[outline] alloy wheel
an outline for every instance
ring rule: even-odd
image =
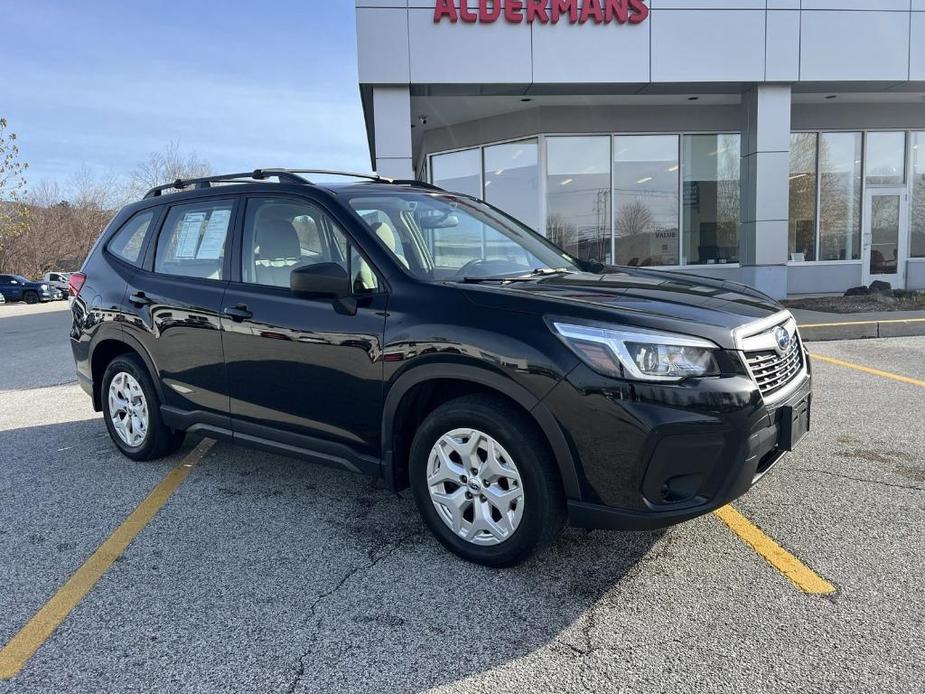
[[[134,448],[142,445],[147,434],[149,419],[147,404],[143,391],[138,381],[130,374],[126,372],[118,372],[111,381],[108,394],[109,416],[114,429],[121,440],[129,446]]]
[[[469,428],[459,428],[442,435],[431,449],[427,467],[427,482],[430,498],[440,518],[458,537],[471,543],[483,546],[497,545],[511,537],[519,526],[524,510],[524,493],[519,470],[511,457],[500,443],[484,432]]]

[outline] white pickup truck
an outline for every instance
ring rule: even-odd
[[[60,290],[60,294],[58,298],[63,300],[68,298],[68,281],[70,273],[62,272],[49,272],[44,274],[42,281],[54,288]]]

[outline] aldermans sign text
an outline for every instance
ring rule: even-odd
[[[649,9],[643,0],[436,0],[433,22],[438,23],[445,19],[452,23],[492,23],[499,21],[517,24],[524,23],[556,24],[561,20],[573,24],[596,23],[638,24],[646,20],[649,14]]]

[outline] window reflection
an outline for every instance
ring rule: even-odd
[[[869,268],[871,274],[896,274],[898,267],[898,250],[900,223],[900,195],[874,195],[871,199],[871,244]]]
[[[432,182],[447,191],[466,194],[481,198],[482,194],[481,185],[481,152],[479,148],[436,155],[431,158],[432,174]]]
[[[901,185],[905,182],[905,146],[906,136],[905,132],[872,132],[867,134],[867,157],[865,166],[867,183],[876,185],[880,184]]]
[[[569,253],[582,259],[611,262],[610,205],[610,137],[547,137],[547,212],[546,229],[548,238]]]
[[[683,227],[687,262],[693,264],[738,263],[738,223],[739,219],[740,139],[738,134],[721,134],[717,135],[685,135],[683,152],[684,172]]]
[[[860,259],[860,230],[862,138],[860,131],[839,133],[820,133],[818,148],[819,174],[820,260]]]
[[[614,153],[613,171],[615,260],[617,264],[637,266],[662,265],[676,265],[679,261],[679,144],[677,135],[661,136],[616,136],[613,143]]]
[[[914,132],[912,136],[912,187],[910,253],[911,257],[925,257],[925,132]]]
[[[538,214],[538,186],[539,180],[537,140],[530,140],[484,147],[484,186],[485,201],[501,209],[533,229],[537,229],[539,225]]]
[[[791,137],[789,189],[789,248],[790,260],[798,262],[816,260],[817,147],[817,133],[793,133]]]

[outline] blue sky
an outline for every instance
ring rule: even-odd
[[[297,166],[369,170],[370,166],[357,85],[354,0],[297,0],[266,2],[200,0],[176,3],[94,0],[84,2],[57,0],[0,0],[3,39],[0,45],[0,112],[18,135],[21,153],[30,166],[29,183],[45,179],[65,184],[82,166],[99,175],[123,175],[152,152],[172,141],[208,160],[216,170],[246,170],[259,166]]]

